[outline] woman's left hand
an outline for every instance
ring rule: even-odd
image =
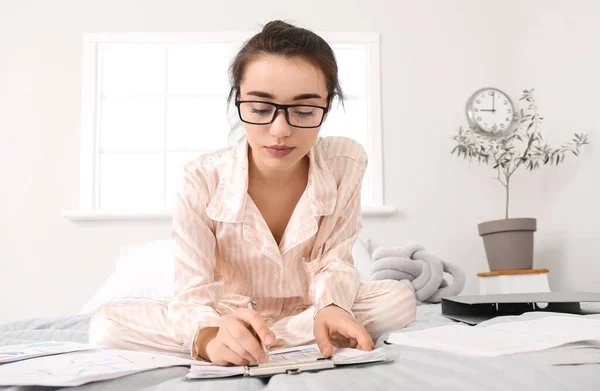
[[[368,351],[373,350],[374,344],[370,336],[362,324],[343,309],[335,305],[329,305],[318,312],[314,321],[314,335],[317,343],[322,354],[327,357],[331,356],[333,351],[333,345],[340,347],[350,347]]]

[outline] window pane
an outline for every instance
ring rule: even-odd
[[[99,107],[99,163],[100,173],[97,206],[106,209],[146,209],[172,207],[175,195],[179,188],[183,165],[197,158],[203,153],[227,147],[230,125],[227,116],[226,95],[229,91],[228,68],[241,43],[223,43],[207,41],[203,43],[119,43],[101,44],[99,75],[102,103]],[[338,63],[342,88],[347,97],[345,110],[338,104],[334,105],[321,131],[323,136],[333,135],[350,137],[356,140],[369,150],[369,126],[367,93],[368,81],[367,44],[333,43]],[[369,169],[364,178],[361,192],[364,204],[369,202],[370,180]],[[235,106],[230,114],[238,121]],[[154,151],[166,148],[166,155]]]
[[[188,97],[170,97],[168,100],[167,149],[192,149],[213,150],[227,147],[229,128],[226,113],[227,108],[225,96],[216,98]]]
[[[154,47],[143,47],[137,48],[130,46],[112,47],[103,49],[102,78],[102,93],[107,95],[116,94],[165,94],[165,49]]]
[[[112,148],[116,149],[123,148],[153,148],[158,149],[162,148],[164,136],[164,98],[145,97],[136,99],[130,98],[108,98],[103,100],[101,111],[101,148]]]
[[[163,208],[163,153],[103,153],[100,157],[100,208],[107,209],[142,209]]]
[[[198,158],[198,157],[205,152],[167,152],[166,169],[166,208],[170,209],[174,206],[175,196],[180,189],[183,170],[183,167],[188,163]]]
[[[323,136],[343,136],[352,138],[360,143],[366,149],[368,149],[368,141],[367,104],[364,99],[347,99],[344,104],[344,108],[339,104],[334,104],[325,121],[322,127],[322,132]]]
[[[366,45],[346,45],[344,46],[333,47],[338,65],[339,73],[339,78],[343,93],[347,95],[362,96],[366,95],[367,66]]]
[[[237,45],[222,43],[205,43],[201,44],[191,44],[179,45],[169,48],[169,59],[168,72],[169,94],[225,95],[229,92],[228,81],[228,68],[238,48]]]

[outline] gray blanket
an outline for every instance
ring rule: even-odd
[[[212,380],[185,380],[188,368],[182,367],[159,369],[102,382],[90,383],[76,388],[80,390],[98,391],[103,390],[217,390],[221,391],[236,390],[422,390],[525,390],[529,391],[570,390],[600,390],[600,365],[595,364],[576,366],[550,366],[512,357],[486,358],[474,358],[417,348],[386,345],[384,336],[376,343],[384,348],[392,363],[361,365],[319,372],[296,375],[278,375],[267,380],[239,378]],[[35,319],[0,325],[0,346],[46,340],[87,342],[88,315]],[[409,326],[409,331],[454,323],[440,314],[440,304],[424,304],[417,308],[417,320]],[[49,387],[0,387],[0,390],[57,390]],[[530,316],[543,316],[546,314],[537,313]]]

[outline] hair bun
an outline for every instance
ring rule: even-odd
[[[269,22],[265,25],[264,26],[262,30],[263,33],[271,33],[282,32],[291,28],[294,28],[295,26],[281,20],[274,20]]]

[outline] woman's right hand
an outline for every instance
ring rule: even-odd
[[[274,343],[275,337],[264,320],[257,311],[243,308],[239,308],[234,312],[220,318],[220,325],[216,332],[209,332],[206,339],[200,343],[203,345],[206,356],[211,362],[221,366],[240,365],[245,365],[256,362],[264,362],[268,361],[268,357],[261,347],[260,339],[266,346]],[[260,340],[255,337],[254,332],[259,336]]]

